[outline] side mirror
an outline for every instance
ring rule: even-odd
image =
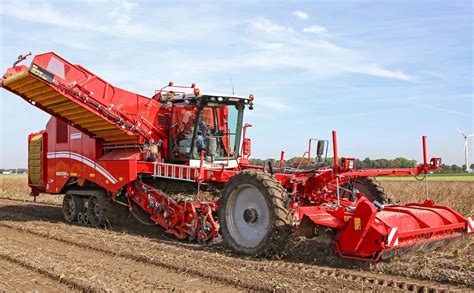
[[[243,143],[243,147],[242,145],[243,151],[243,155],[247,157],[249,157],[251,154],[251,139],[249,138],[244,138]]]
[[[247,128],[249,128],[253,126],[247,122],[243,127],[243,131],[242,150],[242,157],[244,157],[249,158],[251,154],[251,139],[246,137]]]
[[[323,140],[319,140],[317,144],[316,154],[317,160],[318,161],[320,162],[325,152],[326,146],[326,142]]]

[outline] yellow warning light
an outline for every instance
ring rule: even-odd
[[[197,96],[201,93],[200,92],[199,88],[194,88],[193,92],[195,96]]]
[[[250,94],[248,98],[251,102],[252,101],[254,100],[254,95],[252,94]]]

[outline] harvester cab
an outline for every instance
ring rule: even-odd
[[[174,85],[171,81],[167,86],[158,91],[153,98],[159,100],[162,104],[161,108],[170,111],[168,156],[171,163],[187,163],[191,166],[198,167],[203,162],[206,168],[222,168],[236,168],[239,163],[239,156],[242,137],[244,109],[247,105],[250,109],[253,105],[253,94],[247,98],[235,95],[215,94],[202,94],[193,83],[190,87]],[[192,93],[185,92],[185,88],[192,89]]]

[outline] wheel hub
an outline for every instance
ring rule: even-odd
[[[226,221],[228,225],[229,232],[234,241],[243,247],[253,248],[257,246],[263,241],[270,231],[270,209],[264,196],[260,190],[253,185],[249,184],[243,184],[233,191],[229,197],[227,204],[229,211],[226,215]]]
[[[245,222],[249,224],[256,224],[258,220],[258,214],[256,210],[257,209],[251,208],[247,208],[249,209],[244,210],[243,217]]]
[[[70,199],[68,205],[69,203],[69,208],[72,214],[73,213],[74,213],[76,208],[75,203],[73,199]]]
[[[94,213],[96,217],[99,217],[100,216],[101,208],[99,204],[97,202],[94,207]]]

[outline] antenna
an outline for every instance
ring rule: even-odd
[[[233,81],[232,76],[231,78],[231,82],[232,94],[235,95]]]
[[[470,168],[468,157],[468,138],[474,136],[474,132],[473,134],[466,135],[464,132],[457,128],[457,130],[464,138],[464,152],[466,169],[465,171],[469,173],[471,171]]]

